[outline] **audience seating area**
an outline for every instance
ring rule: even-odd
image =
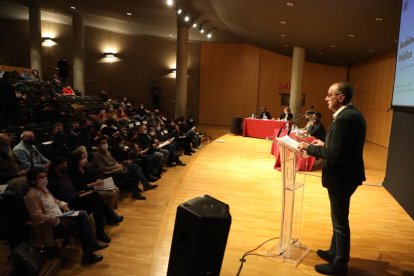
[[[118,214],[116,201],[119,195],[119,190],[131,190],[133,199],[146,200],[142,192],[157,188],[156,182],[166,171],[166,167],[187,165],[179,159],[182,154],[191,155],[201,146],[202,134],[197,132],[194,122],[191,118],[170,118],[159,110],[149,110],[142,104],[136,107],[126,100],[108,99],[97,96],[89,96],[63,95],[57,82],[22,81],[16,78],[10,84],[16,93],[17,105],[17,116],[11,124],[0,109],[0,184],[9,184],[3,193],[0,189],[0,238],[8,240],[11,257],[18,246],[24,243],[29,244],[47,260],[60,259],[62,246],[58,246],[57,231],[68,226],[64,219],[56,219],[56,212],[60,214],[71,209],[87,213],[91,222],[85,229],[94,229],[93,244],[87,248],[81,243],[83,254],[82,262],[89,264],[100,261],[102,257],[92,252],[106,248],[112,240],[104,232],[104,225],[117,225],[127,219]],[[43,224],[50,218],[54,218],[54,223],[46,225],[47,230],[55,236],[55,244],[33,242],[33,224]],[[27,193],[32,190],[41,195],[40,209],[46,220],[36,221],[39,212],[29,208]],[[105,179],[112,178],[116,186],[104,191],[99,189]],[[1,79],[0,96],[4,93],[5,82]],[[7,273],[12,273],[14,261],[10,258],[11,268]],[[50,204],[55,204],[57,209],[52,212]],[[44,201],[43,196],[56,203]],[[46,266],[54,266],[48,261]],[[44,186],[45,181],[45,174],[48,180]]]

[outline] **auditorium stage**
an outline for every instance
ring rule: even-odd
[[[144,201],[131,200],[128,193],[123,193],[118,212],[126,217],[120,226],[107,228],[112,240],[109,248],[102,251],[104,258],[103,262],[87,267],[80,266],[80,257],[67,264],[57,275],[166,275],[176,210],[177,206],[186,201],[200,195],[208,194],[228,204],[233,219],[220,275],[235,275],[239,267],[239,260],[242,255],[267,240],[279,236],[281,208],[281,183],[280,172],[273,169],[274,158],[270,153],[271,141],[226,134],[220,137],[221,133],[228,133],[228,128],[212,127],[203,126],[204,132],[214,137],[191,157],[184,156],[183,160],[188,166],[168,169],[160,181],[157,189],[145,193],[148,199]],[[412,275],[414,271],[414,222],[383,187],[377,185],[381,183],[385,172],[386,149],[367,142],[365,157],[368,185],[361,186],[352,198],[350,216],[352,239],[351,259],[349,265],[349,275]],[[320,170],[310,172],[305,189],[302,223],[301,241],[312,250],[297,267],[269,258],[249,256],[240,275],[318,275],[312,267],[320,261],[314,252],[319,248],[326,248],[329,244],[331,232],[328,195],[320,183]],[[265,254],[270,247],[276,245],[277,240],[258,250],[257,254]],[[222,143],[215,142],[218,137]]]

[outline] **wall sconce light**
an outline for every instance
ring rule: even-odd
[[[116,57],[115,53],[110,52],[106,52],[105,54],[104,52],[104,61],[107,62],[111,63],[119,60],[120,59]]]
[[[42,40],[42,46],[47,47],[51,47],[57,45],[57,43],[50,37],[43,37]]]

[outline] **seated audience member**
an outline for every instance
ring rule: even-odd
[[[307,133],[314,137],[323,141],[325,140],[326,131],[321,121],[321,114],[320,112],[316,112],[312,115],[311,120],[312,123],[311,126],[308,128]]]
[[[151,158],[153,161],[153,163],[156,167],[157,172],[157,176],[159,176],[160,175],[162,171],[166,171],[162,168],[162,166],[164,162],[164,154],[156,150],[158,143],[156,143],[152,140],[147,131],[147,126],[145,125],[140,125],[138,128],[138,135],[136,140],[138,145],[140,149],[146,150],[145,155],[144,153],[144,158]]]
[[[55,122],[53,125],[51,139],[52,143],[51,146],[52,152],[52,156],[51,154],[52,159],[56,156],[68,156],[70,152],[67,146],[64,132],[63,123],[61,122]]]
[[[23,169],[18,166],[16,160],[13,150],[10,147],[11,143],[11,139],[5,133],[0,133],[0,184],[6,183],[10,180],[14,178],[26,175],[28,169]]]
[[[106,122],[109,118],[109,114],[107,113],[105,109],[102,109],[99,113],[97,117],[98,117],[97,120],[99,122],[102,124],[105,124]]]
[[[80,146],[84,145],[81,135],[81,130],[80,125],[78,121],[72,121],[68,126],[68,131],[65,135],[65,143],[67,148],[69,152],[72,152]]]
[[[93,190],[94,188],[103,184],[103,179],[96,179],[89,170],[87,166],[87,153],[85,148],[82,149],[84,150],[78,149],[71,154],[70,158],[69,171],[69,175],[73,181],[76,188],[80,191],[86,191]],[[107,204],[110,209],[113,210],[117,208],[117,203],[119,196],[119,190],[115,185],[115,188],[111,190],[96,190],[101,196]]]
[[[48,187],[55,198],[67,202],[72,210],[85,210],[88,214],[92,213],[95,221],[96,229],[96,238],[104,242],[109,242],[112,240],[104,233],[105,220],[108,225],[117,225],[123,219],[107,207],[102,198],[97,192],[91,191],[81,191],[77,190],[67,172],[68,172],[67,159],[64,157],[56,157],[53,161],[49,170],[48,178],[49,182]]]
[[[104,102],[108,101],[109,98],[106,91],[105,90],[101,90],[101,91],[102,92],[98,93],[98,97],[102,99]]]
[[[169,153],[167,163],[168,166],[173,166],[177,165],[181,166],[185,166],[186,164],[182,162],[179,158],[180,154],[179,154],[177,149],[177,145],[172,138],[169,138],[168,131],[166,132],[165,133],[166,129],[163,129],[160,122],[157,122],[154,129],[155,131],[155,139],[157,139],[161,144],[167,142],[167,144],[162,148],[167,149]]]
[[[117,116],[119,120],[128,121],[129,119],[124,110],[124,107],[120,106],[118,108]]]
[[[185,123],[184,122],[183,118],[178,118],[175,123],[176,133],[175,137],[178,145],[182,147],[184,150],[184,154],[187,155],[191,156],[195,152],[192,148],[191,144],[194,133],[193,131],[189,131],[189,129]],[[174,128],[173,124],[171,122],[171,127]]]
[[[132,191],[132,198],[142,200],[146,200],[145,196],[141,195],[138,186],[140,179],[142,183],[144,191],[154,189],[159,185],[154,185],[148,182],[138,165],[129,160],[125,160],[123,163],[119,163],[116,161],[108,150],[108,138],[104,136],[101,136],[96,140],[97,144],[97,151],[93,155],[93,160],[91,164],[91,168],[94,174],[100,176],[111,175],[115,177],[125,177],[128,179],[128,183],[131,187]]]
[[[262,106],[264,107],[261,107],[261,112],[259,116],[257,117],[260,119],[270,119],[272,118],[270,113],[267,111],[266,107]]]
[[[62,91],[63,91],[63,94],[69,96],[74,96],[76,95],[73,89],[72,88],[71,83],[70,85],[69,83],[65,85]]]
[[[22,168],[27,169],[34,167],[42,167],[46,168],[50,165],[50,161],[46,157],[42,155],[34,145],[36,141],[35,134],[31,131],[24,131],[21,135],[21,139],[20,143],[16,145],[13,149],[17,160],[18,165]]]
[[[99,244],[94,238],[92,229],[86,211],[80,210],[77,216],[60,217],[62,213],[71,210],[66,202],[55,199],[47,188],[47,176],[44,169],[35,167],[28,172],[27,179],[30,189],[24,198],[25,204],[31,220],[34,222],[39,222],[43,225],[34,228],[35,236],[39,239],[34,242],[45,247],[45,252],[53,252],[54,236],[60,234],[71,234],[79,236],[83,253],[82,264],[92,264],[101,261],[103,257],[94,253],[94,251],[100,250],[105,248],[109,245],[103,244]]]
[[[31,78],[33,81],[39,82],[41,81],[40,77],[39,72],[37,69],[33,69],[32,71]]]
[[[285,107],[283,113],[279,116],[278,120],[292,121],[293,119],[293,114],[292,114],[290,109],[289,107]]]
[[[312,115],[314,114],[314,110],[313,109],[309,109],[305,111],[304,115],[307,123],[306,124],[304,127],[305,131],[306,129],[307,131],[312,124]]]

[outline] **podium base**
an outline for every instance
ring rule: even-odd
[[[270,250],[267,253],[269,257],[275,257],[282,260],[284,262],[290,263],[295,267],[299,265],[299,264],[308,253],[310,249],[302,244],[301,244],[299,240],[291,240],[288,244],[285,249],[282,250],[279,246],[276,246]]]

